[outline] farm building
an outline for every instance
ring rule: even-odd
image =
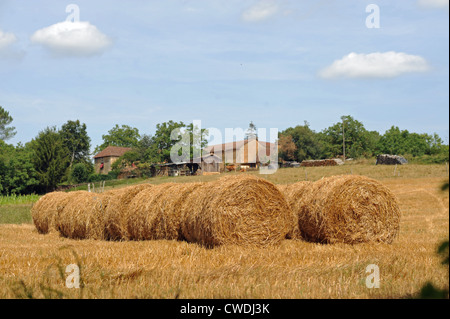
[[[162,176],[178,176],[195,175],[201,173],[217,173],[221,172],[220,167],[221,169],[222,159],[212,154],[201,157],[197,158],[189,162],[159,164],[159,170],[157,175]]]
[[[235,164],[252,168],[259,168],[262,162],[261,155],[269,157],[270,155],[275,153],[276,149],[276,144],[260,141],[257,139],[250,139],[246,140],[214,145],[205,148],[204,153],[214,154],[216,157],[221,158],[221,162],[219,163],[220,171],[225,171],[225,165],[230,165]]]
[[[114,146],[109,146],[95,156],[94,155],[95,167],[95,173],[100,174],[108,174],[112,169],[112,164],[118,159],[126,153],[132,150],[131,148],[118,147]]]

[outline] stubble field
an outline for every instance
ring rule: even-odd
[[[438,245],[449,237],[449,200],[448,191],[441,191],[441,185],[449,179],[445,165],[409,165],[398,168],[394,177],[394,167],[389,166],[379,167],[366,162],[338,167],[283,169],[265,178],[277,184],[285,184],[307,179],[315,181],[322,177],[350,173],[364,175],[377,179],[391,189],[398,198],[402,215],[399,236],[393,244],[323,245],[294,240],[285,240],[280,246],[260,249],[225,246],[209,249],[193,244],[176,241],[113,242],[86,240],[73,240],[62,238],[56,233],[45,235],[38,234],[27,213],[32,205],[0,205],[0,298],[207,298],[226,298],[241,299],[248,298],[287,299],[296,298],[406,298],[416,296],[421,287],[428,282],[439,288],[448,287],[448,267],[441,264],[443,258],[436,253]],[[81,287],[77,289],[66,288],[66,266],[75,264],[81,269]],[[367,265],[377,265],[380,272],[380,287],[371,289],[366,286]],[[151,183],[200,181],[213,179],[218,177],[181,177],[169,179],[151,179]]]

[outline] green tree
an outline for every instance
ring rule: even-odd
[[[63,138],[57,131],[55,127],[48,127],[40,132],[36,138],[32,142],[32,146],[34,150],[33,164],[37,174],[37,178],[39,182],[39,190],[42,192],[47,192],[55,190],[57,186],[62,180],[66,172],[69,162],[68,151],[64,144]]]
[[[208,144],[208,142],[206,138],[209,134],[207,129],[201,129],[197,126],[192,123],[185,127],[185,131],[184,133],[189,135],[190,147],[190,159],[201,157],[203,152],[204,148],[206,148]]]
[[[71,169],[74,163],[85,163],[89,162],[90,142],[90,138],[87,133],[87,129],[86,124],[81,124],[79,120],[73,121],[69,121],[62,126],[60,132],[64,145],[69,152],[69,157],[70,159],[69,166]]]
[[[316,132],[309,127],[309,123],[305,121],[304,125],[299,125],[293,128],[291,127],[280,133],[280,140],[285,144],[281,144],[281,154],[283,159],[288,160],[295,160],[300,162],[304,160],[311,159],[320,159],[322,152],[322,145]],[[288,155],[289,151],[284,147],[290,148],[290,153],[294,152],[294,155]],[[295,144],[295,151],[293,150],[293,146],[288,142],[291,141]],[[289,136],[292,138],[285,138]]]
[[[85,164],[81,163],[78,163],[73,166],[71,173],[72,180],[77,183],[82,183],[87,182],[89,175],[89,171]]]
[[[297,148],[294,142],[292,135],[282,135],[280,132],[279,141],[278,139],[279,151],[279,157],[286,161],[293,161],[297,159]]]
[[[115,127],[108,131],[108,134],[102,136],[103,142],[101,145],[96,147],[95,152],[96,154],[109,146],[128,147],[132,148],[137,147],[140,139],[139,129],[135,128],[125,125],[120,126],[116,124]]]
[[[0,140],[0,194],[6,195],[15,194],[29,194],[33,192],[38,183],[35,170],[31,162],[32,161],[33,153],[30,149],[20,144],[16,147],[7,144]]]
[[[257,132],[257,128],[255,124],[251,121],[247,130],[245,133],[245,138],[246,140],[251,139],[257,139],[258,137]]]
[[[446,149],[442,141],[437,134],[432,135],[426,134],[411,133],[407,130],[400,130],[399,127],[393,126],[378,140],[378,148],[381,153],[386,153],[390,154],[419,156],[428,155],[434,155],[444,151],[445,153]]]
[[[186,127],[183,122],[175,122],[171,120],[169,122],[165,122],[160,124],[157,124],[155,133],[152,139],[151,147],[149,151],[149,158],[152,162],[157,163],[166,162],[170,162],[170,152],[172,148],[179,140],[172,140],[171,137],[172,131]]]
[[[16,134],[15,127],[7,127],[12,123],[13,119],[7,111],[1,106],[0,107],[0,140],[5,141],[15,136]]]
[[[363,124],[350,116],[342,116],[341,121],[322,131],[320,135],[324,146],[324,155],[327,157],[335,157],[343,154],[345,148],[345,156],[355,158],[375,156],[377,143],[379,135],[376,131],[371,132],[366,130]]]

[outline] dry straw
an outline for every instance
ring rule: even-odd
[[[153,187],[151,184],[138,184],[140,185],[131,186],[123,188],[111,190],[103,194],[106,205],[104,217],[105,233],[106,239],[111,240],[129,240],[129,235],[127,229],[128,206],[134,197],[143,190]]]
[[[176,188],[178,184],[170,183],[161,184],[142,191],[133,198],[128,206],[125,217],[127,225],[127,229],[128,239],[133,240],[142,240],[165,239],[164,237],[159,235],[156,231],[159,211],[164,204],[164,203],[160,198],[166,197],[165,194],[173,194],[172,188]]]
[[[303,204],[304,194],[306,191],[313,183],[309,181],[303,181],[292,184],[286,185],[277,185],[278,189],[283,193],[292,211],[294,218],[293,216],[294,221],[292,225],[292,228],[287,237],[287,238],[292,239],[300,239],[301,237],[299,226],[299,218],[298,213]]]
[[[68,196],[68,203],[58,214],[56,225],[58,230],[62,236],[73,239],[105,239],[106,237],[103,217],[107,202],[102,194],[91,193],[84,191],[69,193]]]
[[[45,195],[40,198],[33,206],[31,210],[32,219],[36,228],[40,234],[46,234],[56,230],[55,222],[58,214],[58,211],[62,210],[67,202],[67,193],[63,192],[53,192]]]
[[[182,211],[186,201],[186,199],[189,195],[203,184],[201,183],[188,183],[184,184],[177,184],[173,187],[170,188],[170,192],[164,192],[159,198],[152,209],[153,214],[156,216],[154,228],[154,233],[156,238],[163,238],[169,240],[179,240],[184,239],[181,232]]]
[[[187,241],[201,244],[208,247],[212,247],[225,244],[231,244],[257,246],[265,246],[278,244],[284,239],[292,229],[293,215],[283,195],[275,185],[263,179],[247,175],[223,177],[217,181],[206,183],[196,188],[186,199],[182,207],[182,234]]]
[[[298,215],[298,221],[301,237],[309,241],[324,243],[350,243],[377,242],[392,243],[399,233],[400,212],[397,200],[390,190],[379,182],[363,176],[346,175],[344,176],[336,176],[320,180],[305,187],[300,183],[298,192],[291,186],[286,194],[291,207]]]
[[[156,240],[160,239],[171,240],[178,240],[182,239],[181,231],[182,209],[189,194],[202,185],[201,183],[192,183],[180,184],[168,183],[155,186],[153,188],[145,190],[138,194],[129,205],[127,217],[129,238],[133,240]]]

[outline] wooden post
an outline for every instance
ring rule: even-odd
[[[305,180],[308,181],[308,178],[307,171],[305,168]]]
[[[394,172],[394,176],[396,176],[397,164],[395,164]]]
[[[90,183],[88,183],[88,192],[91,192]]]

